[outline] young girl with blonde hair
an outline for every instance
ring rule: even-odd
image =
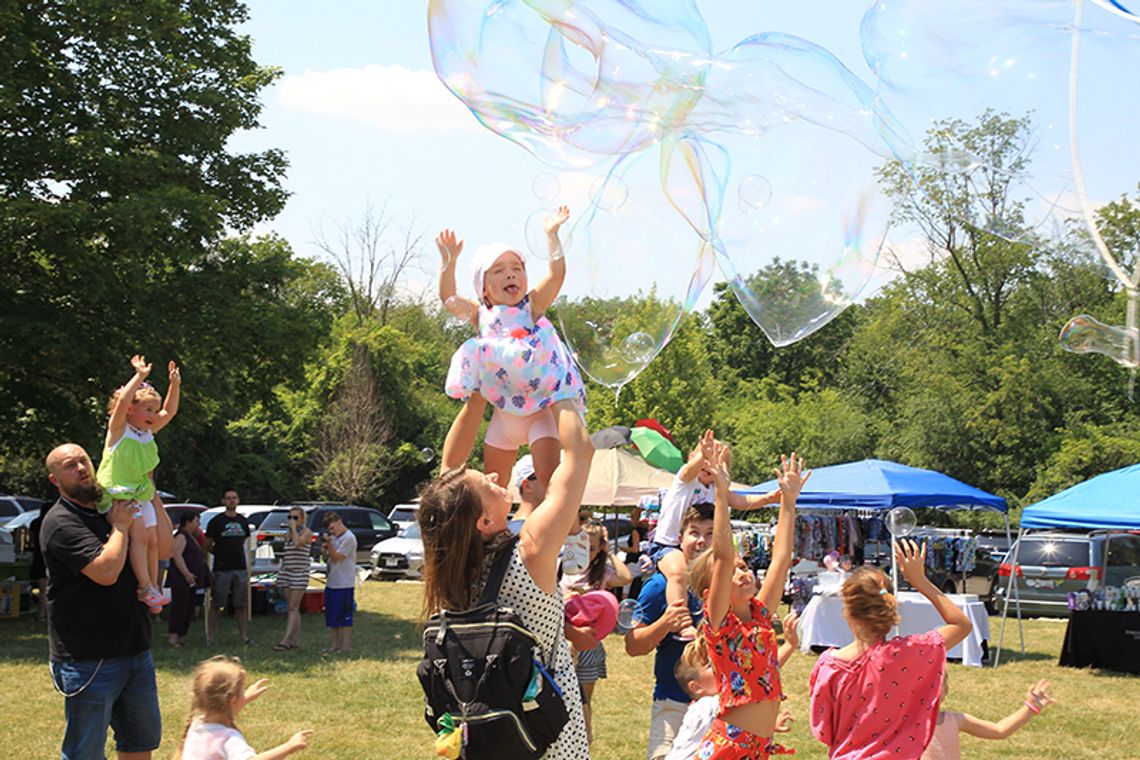
[[[811,471],[803,471],[803,462],[794,454],[781,458],[783,465],[775,470],[780,493],[780,508],[770,565],[758,593],[754,574],[735,549],[730,522],[728,496],[731,483],[728,475],[726,446],[710,439],[705,442],[704,458],[713,465],[716,487],[712,548],[695,559],[690,569],[690,586],[703,600],[705,613],[700,630],[715,677],[719,701],[717,717],[701,742],[697,756],[703,760],[758,760],[792,752],[773,742],[783,695],[778,658],[778,644],[769,613],[779,605],[791,561],[795,518],[795,502]]]
[[[235,719],[244,707],[262,695],[268,689],[268,679],[260,679],[247,689],[245,685],[246,673],[238,660],[222,656],[216,656],[199,664],[193,675],[191,708],[187,720],[181,745],[175,756],[175,760],[279,760],[306,748],[312,731],[307,729],[297,732],[286,742],[262,753],[256,753],[235,725]]]
[[[139,600],[148,605],[152,613],[157,614],[168,601],[158,589],[158,559],[171,557],[173,528],[154,487],[154,471],[160,461],[155,435],[167,425],[177,413],[180,401],[180,370],[173,360],[169,364],[169,387],[165,401],[155,388],[145,381],[152,369],[143,356],[136,355],[130,360],[135,372],[131,379],[113,394],[108,406],[109,418],[103,454],[95,477],[105,493],[98,510],[105,513],[117,502],[137,505],[139,518],[132,522],[129,532],[129,557],[132,570],[137,580]]]

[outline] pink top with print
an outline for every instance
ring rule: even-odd
[[[852,660],[842,660],[834,656],[834,650],[828,650],[817,660],[810,677],[810,724],[814,735],[829,747],[829,757],[835,760],[869,760],[891,758],[897,760],[919,760],[933,733],[939,710],[940,695],[946,660],[946,646],[941,634],[936,630],[923,634],[896,638],[876,644]]]

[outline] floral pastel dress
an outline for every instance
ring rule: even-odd
[[[550,321],[544,317],[533,320],[528,294],[518,305],[481,306],[479,314],[479,336],[466,341],[452,356],[446,383],[446,392],[450,397],[465,400],[477,391],[498,410],[524,417],[547,408],[558,400],[574,399],[583,415],[586,407],[584,384],[570,354]]]

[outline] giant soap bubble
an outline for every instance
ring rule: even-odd
[[[580,176],[571,180],[590,200],[566,201],[583,210],[567,224],[571,229],[563,236],[568,258],[567,276],[556,309],[560,331],[582,370],[596,382],[617,389],[635,377],[665,347],[713,273],[711,248],[689,229],[684,219],[673,211],[661,187],[659,158],[655,150],[625,156],[603,177]],[[672,277],[657,277],[662,272],[673,273]]]
[[[434,67],[441,80],[487,128],[514,141],[553,166],[582,169],[653,144],[683,119],[701,92],[702,68],[690,62],[708,55],[710,44],[707,27],[691,0],[655,0],[650,9],[640,3],[609,0],[576,3],[560,0],[430,0],[429,29]]]
[[[819,329],[855,300],[871,276],[888,231],[891,206],[877,184],[876,169],[887,162],[909,156],[909,144],[887,112],[875,110],[873,91],[824,49],[788,34],[767,34],[750,37],[716,58],[706,82],[706,93],[689,118],[701,131],[675,143],[667,188],[674,202],[701,236],[715,246],[721,269],[743,306],[775,346],[788,345]],[[686,197],[685,190],[697,187],[705,193],[701,198]],[[702,175],[700,183],[687,181],[692,172]]]

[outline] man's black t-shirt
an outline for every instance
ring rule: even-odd
[[[137,582],[128,559],[113,586],[102,586],[84,575],[81,571],[99,555],[112,532],[111,526],[102,515],[61,498],[44,516],[40,532],[40,543],[48,573],[49,647],[51,660],[91,660],[134,655],[149,650],[151,642],[151,627],[146,606],[137,599]]]
[[[230,517],[223,513],[212,518],[205,531],[206,536],[213,541],[214,571],[243,570],[247,568],[246,562],[245,541],[250,535],[249,525],[246,518],[240,514]]]

